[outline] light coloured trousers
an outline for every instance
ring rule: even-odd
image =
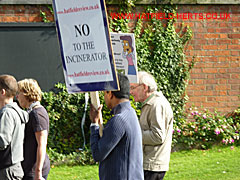
[[[7,168],[3,169],[0,170],[0,180],[22,180],[22,179],[24,175],[23,169],[22,168],[21,163],[16,163],[18,164],[15,164]]]

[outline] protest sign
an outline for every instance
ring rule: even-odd
[[[114,59],[113,57],[110,39],[104,0],[53,0],[53,4],[57,29],[63,65],[65,80],[68,92],[70,93],[86,91],[119,90]]]
[[[135,42],[135,38],[133,33],[110,33],[111,35],[111,39],[114,55],[117,71],[122,73],[126,75],[131,83],[136,83],[138,82],[137,71],[137,60]]]

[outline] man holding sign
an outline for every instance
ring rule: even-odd
[[[92,105],[90,112],[90,118],[92,122],[91,127],[91,144],[92,154],[95,161],[100,162],[99,169],[99,174],[100,180],[143,180],[143,164],[142,143],[142,139],[140,127],[136,114],[134,110],[131,106],[129,99],[130,93],[130,86],[128,78],[124,75],[120,74],[118,76],[119,81],[120,89],[119,91],[104,91],[104,99],[107,106],[111,110],[114,115],[108,122],[105,126],[103,131],[103,135],[100,139],[99,132],[99,124],[102,106],[102,105],[96,110]]]

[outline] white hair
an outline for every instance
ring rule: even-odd
[[[147,72],[143,71],[140,71],[138,72],[139,84],[144,84],[148,86],[149,88],[149,92],[152,92],[157,91],[157,84],[153,76]]]

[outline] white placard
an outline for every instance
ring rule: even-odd
[[[88,83],[111,82],[115,80],[114,63],[112,57],[111,46],[108,31],[108,27],[105,15],[105,5],[103,0],[53,0],[54,8],[59,40],[60,41],[62,58],[63,62],[65,79],[67,84],[72,85]],[[119,89],[115,87],[112,89]]]

